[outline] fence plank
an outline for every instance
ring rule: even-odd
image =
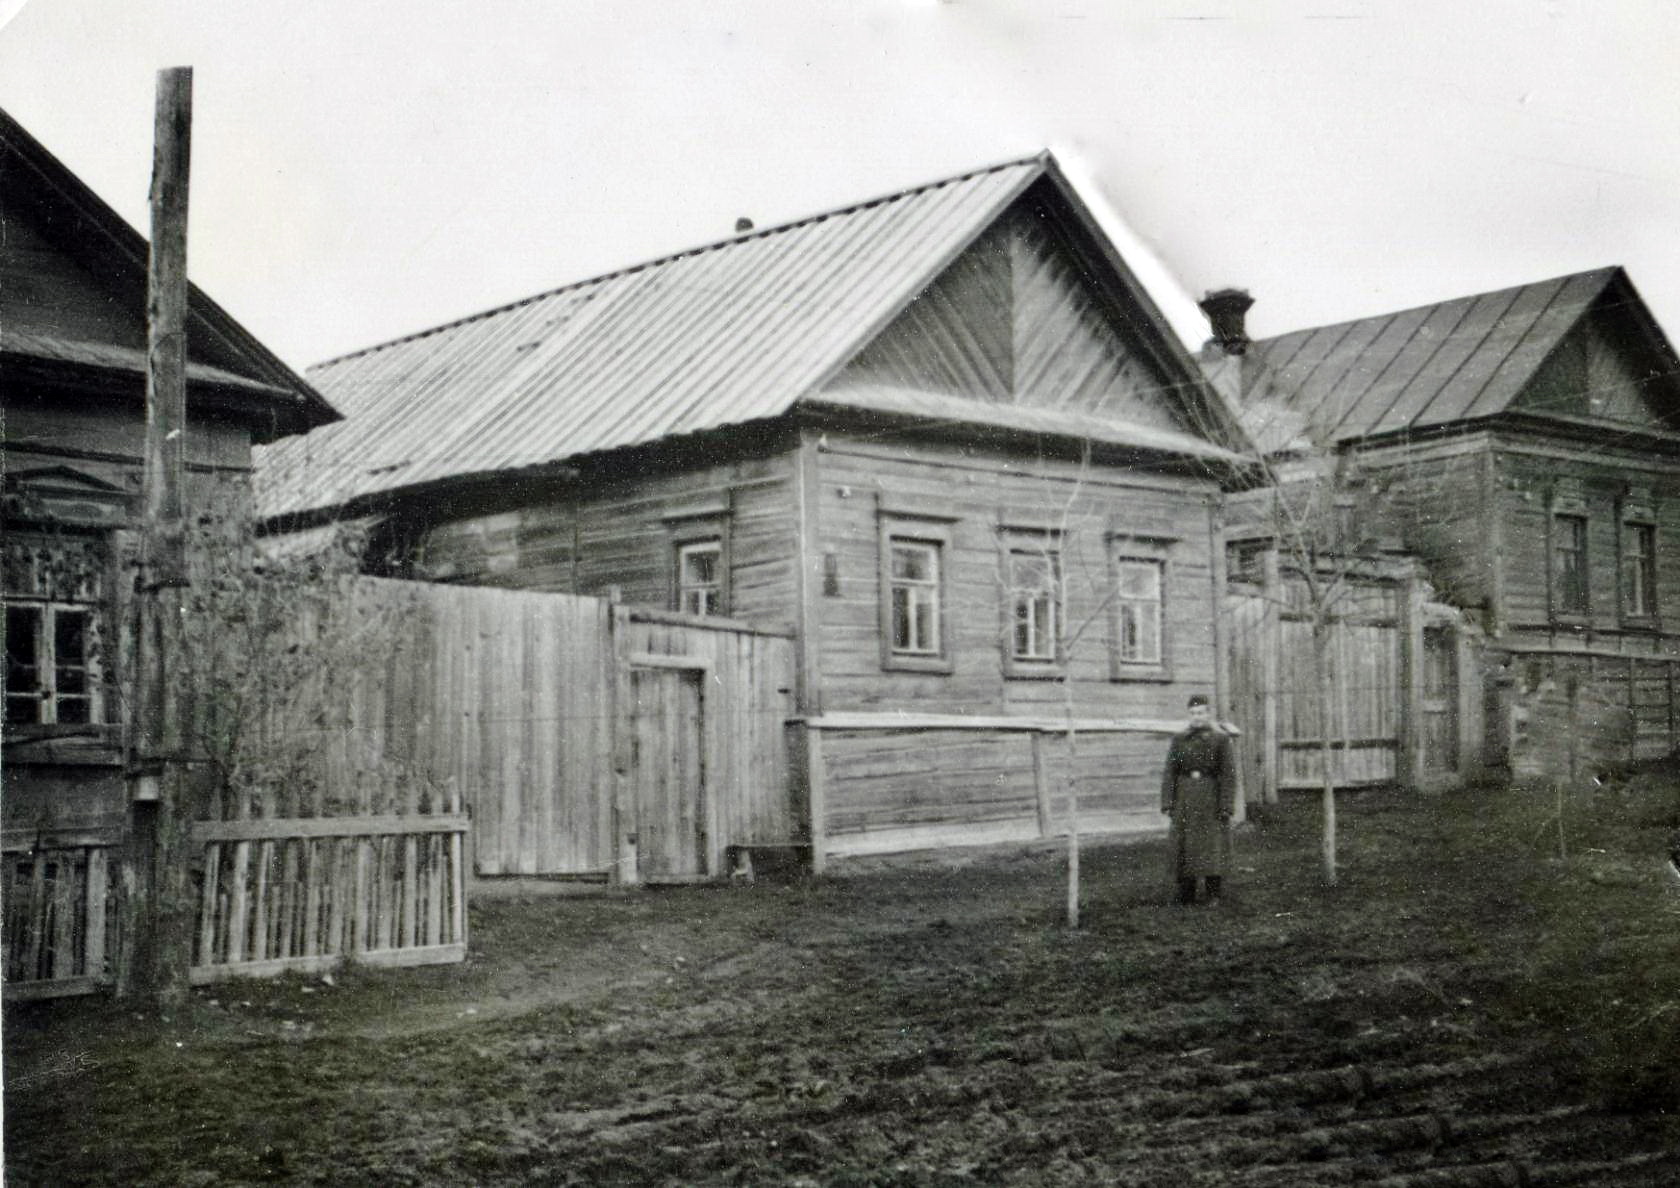
[[[85,935],[85,975],[101,980],[106,975],[108,872],[108,857],[106,848],[98,847],[88,849],[86,893],[87,925]]]
[[[23,980],[36,980],[45,976],[42,971],[42,960],[47,934],[49,903],[46,891],[45,870],[46,864],[44,851],[34,855],[32,867],[30,893],[28,901],[30,907],[28,933],[29,937],[28,953]]]
[[[196,822],[192,830],[195,843],[291,838],[357,837],[429,833],[464,832],[470,827],[470,819],[459,811],[411,816],[377,816],[251,819],[240,821]]]
[[[76,975],[74,934],[76,913],[75,908],[77,886],[76,864],[71,852],[61,852],[55,867],[53,891],[52,949],[50,955],[52,976],[63,977]]]

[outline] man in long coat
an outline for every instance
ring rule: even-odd
[[[1230,822],[1235,809],[1236,767],[1230,739],[1211,723],[1208,699],[1199,693],[1188,700],[1188,728],[1174,737],[1169,748],[1162,784],[1162,811],[1171,817],[1170,841],[1172,869],[1181,903],[1195,903],[1199,880],[1205,880],[1209,900],[1218,900],[1230,855]]]

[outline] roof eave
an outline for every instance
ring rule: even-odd
[[[0,108],[0,153],[8,154],[35,177],[39,196],[60,205],[78,225],[105,242],[106,249],[99,254],[103,264],[121,274],[120,279],[144,293],[149,265],[149,242],[7,112]],[[289,367],[194,284],[188,283],[189,342],[193,326],[223,343],[250,363],[263,382],[293,395],[293,404],[285,411],[285,420],[299,427],[287,432],[299,432],[341,419],[340,415],[313,386]]]

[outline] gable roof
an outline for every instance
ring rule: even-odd
[[[1111,254],[1110,269],[1140,315],[1139,332],[1182,398],[1218,402],[1152,302],[1103,238],[1046,152],[722,241],[566,287],[318,365],[309,375],[346,414],[346,422],[264,451],[259,462],[259,508],[267,516],[329,508],[423,484],[553,464],[582,455],[776,417],[818,397],[821,388],[1031,186],[1046,181],[1061,198],[1066,214]],[[916,394],[899,393],[893,412],[947,421],[971,407],[906,408]],[[1186,434],[1172,445],[1205,456],[1235,456]],[[1235,417],[1219,406],[1232,441],[1242,441]],[[1151,439],[1140,448],[1166,449],[1163,439]]]
[[[15,218],[27,209],[38,220],[57,250],[77,258],[112,295],[143,322],[148,278],[148,241],[6,112],[0,109],[0,194]],[[311,385],[282,362],[196,286],[190,284],[187,311],[189,405],[216,408],[250,426],[256,441],[265,441],[337,420],[338,414]],[[89,376],[116,391],[142,393],[146,366],[145,350],[130,344],[88,339],[85,334],[28,332],[0,325],[0,363],[10,375],[24,374],[81,385]]]
[[[1364,319],[1299,331],[1255,342],[1245,360],[1243,404],[1251,432],[1273,450],[1304,434],[1340,442],[1479,419],[1509,411],[1562,340],[1607,296],[1637,324],[1651,346],[1672,361],[1674,353],[1621,267],[1608,267]]]

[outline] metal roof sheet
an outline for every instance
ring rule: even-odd
[[[574,285],[314,367],[308,377],[344,414],[346,420],[260,451],[258,497],[262,516],[339,506],[354,498],[446,478],[535,466],[593,452],[779,415],[826,380],[1036,179],[1044,175],[1050,158],[1041,154],[722,242]]]
[[[1365,319],[1299,331],[1252,344],[1244,400],[1252,433],[1276,440],[1258,420],[1289,413],[1294,427],[1311,426],[1310,433],[1340,441],[1401,430],[1418,429],[1497,413],[1511,406],[1544,360],[1622,271],[1610,267]]]

